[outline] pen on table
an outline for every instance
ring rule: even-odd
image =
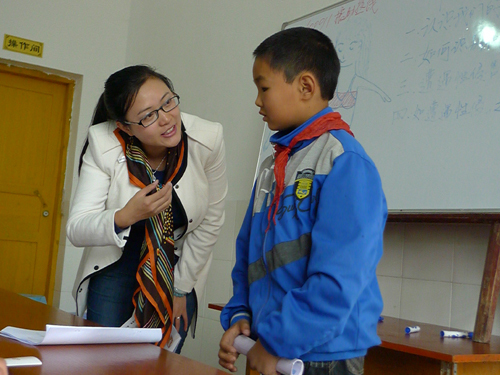
[[[456,331],[452,331],[442,330],[440,333],[441,337],[450,338],[473,338],[473,332]]]
[[[408,334],[409,334],[413,333],[418,332],[420,331],[420,327],[418,326],[407,326],[405,329],[405,333]]]

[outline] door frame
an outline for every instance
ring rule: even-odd
[[[68,93],[65,118],[66,122],[64,129],[61,157],[61,174],[57,188],[57,200],[56,221],[54,226],[53,239],[51,246],[51,261],[48,285],[48,293],[47,304],[59,306],[62,289],[62,279],[66,246],[66,238],[65,227],[69,211],[71,195],[73,188],[73,178],[75,170],[77,143],[77,134],[82,88],[83,76],[46,67],[29,64],[18,61],[0,58],[0,65],[16,73],[53,82],[61,83],[67,86]]]

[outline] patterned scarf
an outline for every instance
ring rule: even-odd
[[[135,307],[135,319],[138,327],[149,328],[162,328],[162,339],[155,344],[163,348],[169,341],[173,319],[173,274],[174,256],[173,219],[171,205],[168,209],[145,221],[145,238],[140,251],[140,261],[136,276],[139,286],[133,296],[133,303]],[[117,129],[113,132],[120,142],[127,160],[129,179],[133,185],[143,188],[152,182],[154,174],[145,154],[138,140]],[[184,152],[184,142],[182,139],[178,146],[168,150],[167,165],[165,172],[165,181],[159,181],[157,191],[162,188],[163,184],[173,179],[181,166]]]
[[[279,206],[280,197],[284,190],[285,170],[289,157],[290,152],[297,143],[301,141],[317,138],[323,134],[332,130],[346,130],[352,137],[353,135],[348,124],[342,120],[340,114],[337,112],[330,112],[320,117],[314,121],[292,139],[287,147],[278,144],[274,144],[275,156],[274,177],[275,175],[276,184],[275,193],[268,212],[268,225],[266,229],[266,233],[269,230],[272,218],[274,225],[276,225],[275,217]]]

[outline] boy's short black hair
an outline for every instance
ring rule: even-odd
[[[266,39],[254,50],[253,54],[254,58],[261,58],[267,61],[271,68],[276,71],[283,71],[287,83],[291,83],[302,71],[309,71],[314,74],[320,85],[321,95],[323,99],[332,100],[340,71],[340,63],[334,47],[330,39],[324,34],[314,29],[302,27],[296,27],[294,28],[286,29],[276,33]]]

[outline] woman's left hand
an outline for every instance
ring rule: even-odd
[[[184,331],[187,331],[188,325],[188,321],[186,303],[186,296],[182,297],[178,297],[174,296],[173,307],[174,325],[177,331],[179,332],[180,328],[180,324],[181,320],[180,317],[182,317],[184,322]]]

